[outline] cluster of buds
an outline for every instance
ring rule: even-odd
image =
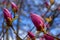
[[[8,27],[7,28],[11,27],[16,35],[18,36],[16,37],[20,40],[22,40],[18,35],[14,29],[12,25],[13,19],[11,13],[7,10],[9,9],[4,8],[3,10],[5,21],[6,19],[6,23]],[[7,31],[6,30],[6,32],[7,32]]]
[[[12,23],[12,16],[10,12],[9,13],[8,9],[5,8],[3,9],[4,17],[6,20],[7,25],[11,25]],[[16,13],[18,10],[18,8],[15,3],[11,2],[11,6],[14,13]]]
[[[3,9],[4,17],[6,20],[7,26],[11,26],[12,24],[12,16],[10,12],[9,13],[8,9],[5,8]]]
[[[44,33],[44,19],[40,16],[36,14],[32,13],[30,13],[30,15],[31,19],[37,30],[38,31],[43,31]],[[10,12],[9,13],[8,9],[4,8],[3,10],[5,21],[6,19],[7,26],[12,26],[12,16]],[[15,14],[18,10],[18,8],[16,4],[12,2],[11,3],[12,9]],[[53,40],[55,39],[51,36],[45,33],[44,36],[45,39],[48,40]],[[33,40],[35,40],[35,37],[33,33],[32,32],[28,32],[29,37]],[[47,2],[46,3],[45,1],[45,5],[49,10],[50,6]],[[52,18],[51,20],[51,16],[50,19],[46,18],[46,21],[51,22]],[[51,5],[54,4],[54,0],[50,0]],[[60,10],[60,7],[57,9]]]

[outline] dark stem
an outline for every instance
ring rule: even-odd
[[[9,36],[8,31],[7,29],[6,36],[6,40],[9,40]]]
[[[18,40],[22,40],[17,33],[13,27],[12,25],[11,27],[12,29],[16,35]]]

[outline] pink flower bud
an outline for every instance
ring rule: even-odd
[[[47,40],[53,40],[55,39],[51,36],[47,34],[44,34],[44,38]]]
[[[11,25],[12,23],[12,16],[8,10],[8,9],[5,8],[3,9],[4,17],[6,20],[7,25]]]
[[[18,9],[17,5],[13,2],[11,2],[12,9],[14,13],[18,11]]]
[[[44,21],[42,17],[36,14],[31,13],[31,15],[30,13],[31,19],[33,23],[36,27],[37,30],[40,31],[41,31],[41,25],[44,29]]]
[[[49,5],[46,1],[45,4],[47,7]]]
[[[8,17],[12,19],[12,16],[8,10],[8,9],[5,8],[3,9],[4,17],[6,20]]]
[[[32,32],[28,32],[29,37],[33,39],[35,37],[33,33]]]
[[[50,7],[48,3],[46,2],[45,1],[45,5],[48,9]]]

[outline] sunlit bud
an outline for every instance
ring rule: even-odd
[[[51,5],[54,4],[54,0],[50,0],[50,3]]]
[[[15,13],[19,10],[18,9],[17,5],[13,2],[11,2],[11,6],[14,13]]]
[[[41,25],[43,29],[44,27],[44,21],[42,17],[36,14],[32,13],[30,14],[31,18],[31,19],[33,23],[36,27],[37,31],[41,31]]]
[[[45,19],[48,23],[52,21],[52,18],[50,16],[49,18],[45,18]]]

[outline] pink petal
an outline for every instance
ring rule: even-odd
[[[3,11],[5,20],[6,18],[7,20],[7,16],[8,17],[12,19],[12,16],[8,10],[9,9],[4,8]]]

